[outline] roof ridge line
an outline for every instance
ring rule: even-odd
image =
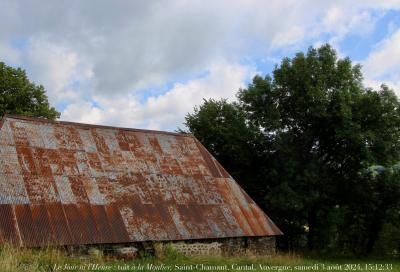
[[[53,120],[37,117],[30,117],[11,114],[5,113],[2,118],[0,122],[3,123],[5,119],[15,119],[27,121],[35,121],[44,123],[57,124],[75,126],[86,128],[93,128],[108,129],[139,132],[147,133],[164,134],[168,135],[188,137],[195,138],[193,134],[189,133],[185,133],[173,132],[157,130],[144,129],[132,128],[114,126],[102,125],[92,124],[73,122],[67,121]]]

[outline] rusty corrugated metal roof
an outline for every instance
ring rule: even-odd
[[[31,246],[108,243],[215,238],[246,236],[263,236],[278,235],[282,233],[223,168],[193,136],[174,133],[90,125],[11,116],[7,116],[2,119],[0,134],[0,239],[21,246]]]

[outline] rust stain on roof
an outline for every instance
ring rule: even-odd
[[[166,132],[120,128],[43,120],[23,117],[7,116],[1,121],[0,138],[0,242],[7,241],[15,245],[32,247],[50,245],[89,244],[215,238],[246,236],[269,236],[282,234],[278,228],[239,186],[227,172],[193,136],[189,135]]]

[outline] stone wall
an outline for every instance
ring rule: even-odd
[[[163,255],[169,246],[178,252],[188,256],[199,255],[203,255],[222,256],[222,244],[218,242],[195,242],[191,243],[180,241],[181,242],[158,243],[155,247],[155,255]]]
[[[233,256],[249,254],[256,255],[272,255],[276,253],[275,241],[275,237],[237,237],[233,238],[213,239],[179,241],[177,242],[167,242],[155,243],[155,255],[161,255],[165,254],[165,250],[169,247],[173,248],[176,251],[188,256],[199,255],[226,256]]]
[[[257,255],[272,255],[276,254],[276,242],[275,237],[256,237],[254,238],[247,238],[247,250],[250,250],[248,251]]]
[[[124,259],[131,259],[146,255],[153,255],[160,256],[165,255],[166,251],[170,248],[178,252],[188,256],[199,255],[224,256],[241,256],[249,254],[252,255],[261,255],[268,256],[276,253],[275,242],[275,237],[236,237],[232,238],[209,239],[195,240],[176,241],[158,242],[141,242],[135,243],[113,244],[90,245],[68,246],[64,248],[71,254],[87,254],[94,255],[101,254],[112,255]]]

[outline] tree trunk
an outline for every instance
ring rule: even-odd
[[[311,252],[315,247],[315,243],[314,245],[316,229],[317,219],[317,210],[314,205],[309,211],[308,214],[308,226],[307,245],[308,248]]]
[[[369,226],[368,231],[368,235],[367,242],[365,250],[365,255],[367,255],[371,254],[380,232],[383,226],[383,218],[381,214],[374,214],[376,215],[372,217],[371,223]],[[383,210],[382,213],[384,213]]]

